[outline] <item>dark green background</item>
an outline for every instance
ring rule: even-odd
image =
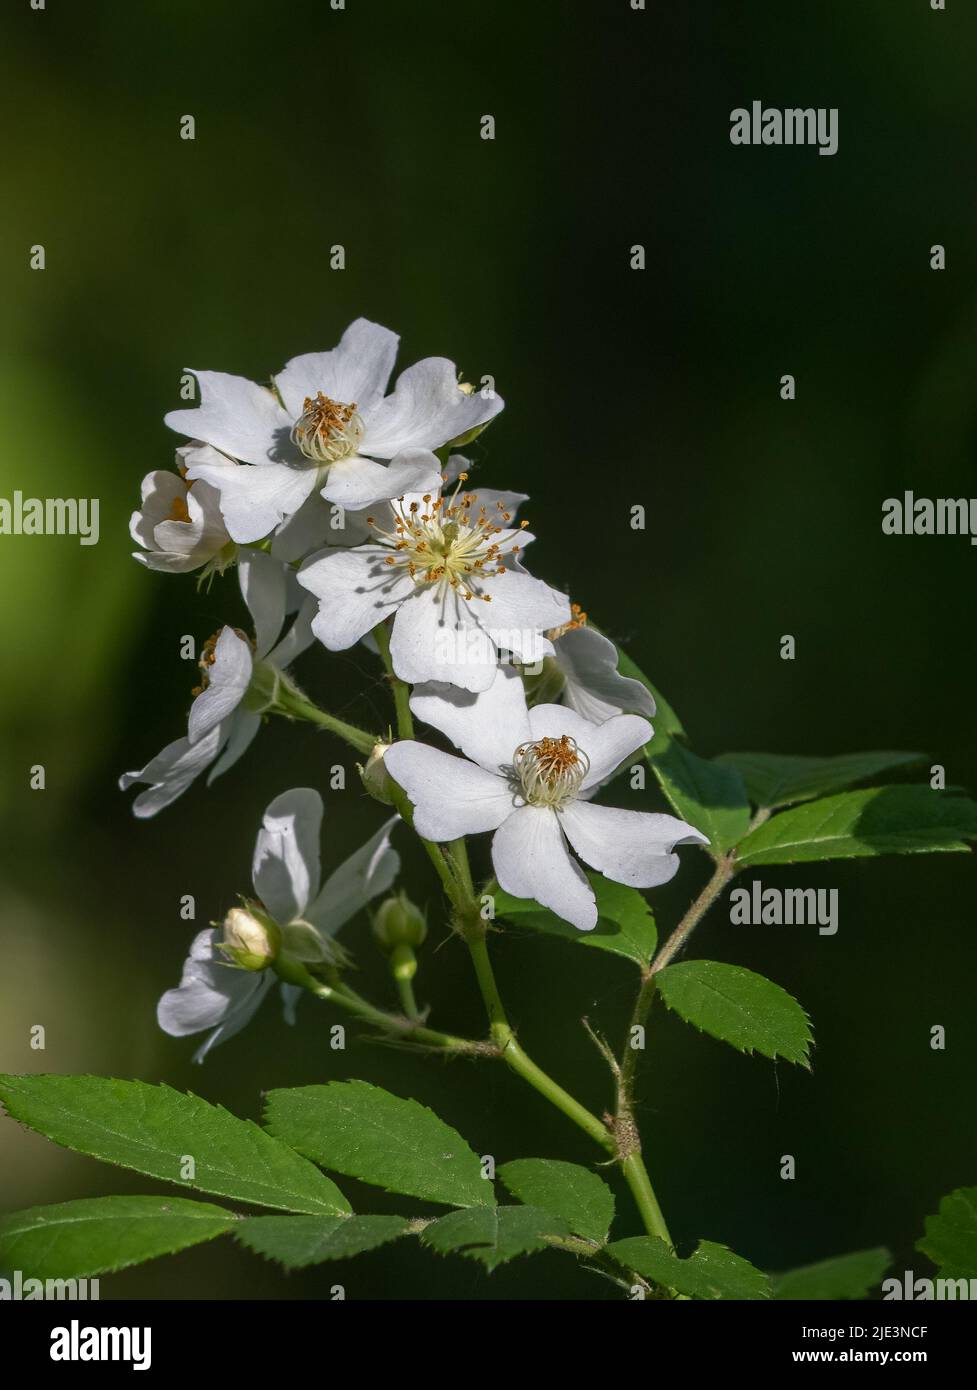
[[[196,894],[199,926],[246,891],[254,829],[267,799],[352,758],[311,730],[273,725],[231,775],[140,825],[113,784],[182,730],[193,672],[178,656],[178,638],[241,619],[233,574],[200,597],[192,580],[146,574],[130,558],[126,526],[144,472],[169,466],[176,438],[162,426],[185,365],[265,377],[296,353],[329,347],[360,313],[402,333],[401,366],[429,353],[451,356],[472,378],[491,371],[508,406],[485,440],[481,477],[531,493],[534,570],[567,587],[670,696],[701,753],[747,748],[809,753],[920,747],[946,766],[949,782],[977,785],[972,668],[974,550],[964,538],[882,537],[881,501],[907,487],[932,498],[975,492],[977,13],[961,0],[939,15],[923,0],[715,2],[495,3],[353,0],[338,14],[323,0],[50,0],[43,14],[8,0],[2,20],[3,215],[0,495],[100,496],[102,541],[93,549],[66,538],[0,538],[3,874],[0,886],[0,1065],[7,1070],[90,1071],[168,1081],[255,1116],[261,1088],[357,1074],[433,1104],[483,1153],[594,1159],[587,1140],[499,1068],[443,1067],[365,1045],[329,1052],[326,1011],[305,1003],[297,1031],[268,1007],[256,1028],[193,1069],[190,1045],[157,1032],[154,999],[178,977],[188,935],[178,897]],[[973,860],[963,854],[762,871],[763,882],[840,889],[841,932],[831,939],[804,928],[731,928],[722,909],[700,929],[692,950],[764,971],[800,997],[817,1026],[814,1074],[744,1057],[660,1014],[653,1021],[641,1112],[649,1162],[679,1246],[707,1236],[774,1270],[878,1242],[894,1246],[898,1268],[928,1269],[911,1245],[943,1192],[975,1181]],[[322,1296],[340,1279],[351,1297],[602,1297],[611,1290],[552,1254],[486,1276],[472,1263],[396,1247],[291,1278],[221,1242],[102,1282],[105,1295],[189,1297]],[[577,1020],[621,1036],[634,985],[625,963],[514,933],[494,945],[500,979],[526,1046],[597,1109],[609,1101],[601,1064]],[[0,1123],[3,1208],[153,1185],[63,1152]],[[753,101],[840,108],[840,150],[732,148],[728,112]],[[478,1031],[481,1012],[461,946],[435,925],[419,986],[445,1028]],[[365,720],[382,718],[383,691],[364,652],[306,657],[298,674],[325,704]],[[326,854],[336,861],[377,825],[376,808],[354,790],[327,797]],[[695,893],[705,862],[687,849],[678,879],[651,897],[666,928]],[[383,993],[384,973],[361,924],[344,938],[359,954],[361,988]],[[417,897],[438,900],[413,850],[407,875]],[[47,765],[47,791],[28,791],[28,767]],[[28,271],[28,247],[46,245],[47,270]],[[929,270],[932,243],[947,245],[948,270]],[[797,375],[797,401],[778,398],[782,373]],[[328,248],[346,246],[347,271],[329,271]],[[797,1181],[780,1181],[781,1154],[797,1156]],[[495,143],[478,138],[482,113],[497,117]],[[182,114],[196,116],[196,142],[177,138]],[[796,635],[797,660],[779,659],[780,636]],[[647,270],[628,268],[632,244],[646,245]],[[46,1052],[27,1046],[34,1023],[47,1028]],[[935,1023],[947,1027],[946,1052],[928,1047]],[[628,527],[635,503],[648,509],[644,533]],[[622,1235],[635,1228],[624,1193]]]

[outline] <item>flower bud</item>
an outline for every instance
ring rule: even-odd
[[[244,907],[230,909],[224,921],[221,948],[238,966],[251,971],[262,971],[273,962],[278,953],[281,937],[279,929],[273,920],[250,903]]]
[[[392,790],[394,783],[386,769],[383,757],[391,744],[378,741],[374,746],[365,765],[357,764],[358,770],[365,789],[375,799],[387,805],[394,805]]]
[[[398,894],[386,899],[380,906],[373,917],[373,932],[385,950],[392,951],[403,945],[419,947],[427,936],[426,918],[419,908],[408,899],[402,890]]]

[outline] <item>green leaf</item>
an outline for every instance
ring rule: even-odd
[[[459,1135],[430,1110],[412,1099],[404,1099],[362,1081],[357,1080],[271,1091],[267,1098],[266,1122],[271,1132],[325,1167],[391,1191],[441,1203],[467,1207],[494,1204],[493,1184],[482,1178],[480,1160]]]
[[[48,1279],[84,1278],[121,1269],[207,1241],[231,1229],[241,1218],[216,1205],[170,1196],[114,1196],[71,1201],[54,1205],[35,1207],[0,1217],[0,1268],[21,1270],[25,1277]]]
[[[758,1300],[770,1297],[770,1284],[766,1275],[722,1245],[702,1240],[688,1259],[680,1259],[663,1240],[652,1237],[635,1237],[611,1243],[605,1249],[625,1267],[662,1286],[693,1298],[713,1300],[722,1299]]]
[[[740,844],[737,855],[738,867],[880,855],[890,853],[950,852],[967,850],[965,840],[977,837],[977,804],[965,797],[932,790],[927,786],[893,786],[850,792],[809,802],[778,814],[755,829]]]
[[[741,840],[748,830],[751,818],[749,801],[741,774],[734,768],[699,757],[673,738],[663,738],[657,734],[645,748],[645,754],[668,800],[678,815],[709,838],[709,851],[716,857]]]
[[[638,890],[612,881],[594,873],[587,876],[594,891],[598,910],[598,922],[594,931],[582,932],[530,899],[517,899],[498,889],[495,895],[495,914],[515,924],[621,956],[643,966],[649,962],[656,949],[657,935],[654,917],[647,902]]]
[[[632,659],[618,646],[618,669],[621,675],[638,680],[647,688],[656,704],[656,714],[653,719],[654,730],[658,735],[685,737],[685,731],[675,711],[661,693],[644,674]]]
[[[693,1026],[746,1052],[758,1052],[770,1058],[780,1056],[807,1067],[811,1032],[807,1015],[801,1006],[790,994],[768,979],[743,968],[711,961],[690,961],[666,967],[656,977],[658,990],[667,1005]]]
[[[349,1212],[349,1204],[339,1189],[314,1166],[248,1120],[242,1120],[196,1096],[145,1083],[90,1076],[0,1076],[0,1098],[13,1118],[68,1148],[176,1184],[262,1206],[320,1214]],[[193,1159],[194,1177],[185,1179],[187,1159]]]
[[[255,1216],[242,1222],[235,1231],[236,1238],[255,1253],[277,1261],[288,1268],[300,1268],[332,1260],[345,1259],[380,1246],[405,1234],[411,1225],[408,1217],[373,1215],[342,1217],[299,1216]]]
[[[940,1268],[943,1275],[949,1278],[977,1278],[977,1187],[955,1189],[941,1200],[938,1213],[927,1217],[925,1223],[925,1234],[917,1243],[917,1249],[924,1253]]]
[[[606,1183],[591,1170],[575,1164],[551,1159],[523,1159],[508,1162],[497,1169],[497,1175],[509,1191],[523,1203],[551,1212],[562,1218],[573,1233],[599,1243],[605,1243],[614,1214],[614,1197]]]
[[[421,1235],[422,1242],[442,1254],[455,1253],[478,1260],[490,1271],[517,1256],[550,1248],[545,1236],[564,1237],[571,1234],[565,1222],[552,1212],[529,1206],[492,1206],[454,1212],[433,1222],[425,1228]]]
[[[775,808],[823,796],[895,768],[918,764],[926,760],[926,754],[894,751],[874,751],[861,753],[819,757],[745,752],[720,755],[717,761],[734,768],[741,774],[752,802],[759,807]]]
[[[892,1260],[890,1252],[881,1246],[827,1259],[816,1263],[771,1276],[775,1299],[793,1301],[859,1299],[864,1298],[879,1285]]]

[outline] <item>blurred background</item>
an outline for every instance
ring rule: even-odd
[[[587,1140],[500,1068],[429,1063],[363,1043],[331,1052],[326,1009],[305,1003],[294,1031],[267,1005],[254,1028],[193,1068],[193,1044],[158,1032],[154,1001],[178,976],[193,925],[179,919],[180,896],[194,894],[199,928],[247,890],[254,833],[267,800],[344,762],[352,790],[326,795],[326,857],[336,863],[378,824],[344,747],[307,729],[272,723],[234,770],[208,790],[198,785],[156,820],[137,824],[115,780],[183,732],[195,669],[179,657],[179,639],[243,620],[234,572],[199,595],[193,579],[148,574],[131,560],[127,524],[145,472],[170,466],[178,439],[162,425],[186,365],[265,379],[294,354],[332,347],[351,318],[365,314],[402,334],[399,364],[446,354],[473,380],[491,372],[508,406],[483,442],[480,477],[532,494],[533,567],[578,599],[668,694],[701,754],[741,749],[827,754],[874,748],[921,749],[946,766],[948,783],[977,786],[972,647],[975,552],[964,537],[882,537],[881,502],[907,488],[931,498],[974,495],[977,412],[977,204],[974,200],[977,12],[961,3],[935,14],[926,0],[653,3],[636,13],[626,1],[349,0],[341,12],[322,0],[49,0],[43,12],[5,5],[0,64],[5,169],[1,259],[0,495],[100,497],[101,543],[85,549],[72,537],[1,537],[0,1068],[161,1079],[256,1117],[262,1088],[358,1075],[432,1105],[483,1154],[594,1160]],[[839,888],[841,927],[831,939],[809,928],[732,928],[722,910],[703,925],[692,948],[766,973],[800,997],[817,1027],[814,1073],[744,1057],[660,1012],[653,1017],[640,1111],[650,1167],[679,1247],[706,1236],[774,1270],[881,1242],[902,1268],[928,1269],[912,1245],[943,1193],[977,1180],[974,1103],[974,862],[968,854],[763,870],[764,884]],[[474,1263],[397,1246],[290,1277],[223,1242],[102,1280],[105,1297],[325,1297],[338,1279],[355,1298],[603,1298],[614,1291],[554,1254],[517,1262],[489,1278]],[[528,1049],[596,1109],[609,1101],[602,1065],[578,1020],[621,1038],[635,985],[624,961],[509,932],[494,942],[502,988]],[[155,1185],[59,1149],[0,1120],[0,1209]],[[752,102],[840,108],[840,152],[730,146],[729,110]],[[298,677],[325,706],[370,723],[386,718],[375,666],[364,651],[304,657]],[[478,1033],[482,1015],[462,947],[434,927],[418,983],[443,1028]],[[676,881],[651,896],[666,931],[698,890],[706,865],[690,848]],[[346,934],[363,991],[385,998],[385,971],[362,920]],[[423,859],[409,852],[406,881],[417,899],[438,904]],[[947,270],[929,269],[932,244],[947,246]],[[46,790],[29,790],[29,767],[45,764]],[[780,400],[782,374],[796,375],[797,401]],[[44,244],[46,270],[29,270],[29,247]],[[478,138],[483,114],[496,117],[495,142]],[[929,1049],[932,1025],[946,1027],[946,1051]],[[795,1182],[778,1177],[784,1153],[798,1162]],[[346,247],[346,270],[328,268],[333,244]],[[629,528],[632,505],[646,507],[647,530]],[[182,115],[195,116],[196,140],[178,138]],[[796,661],[779,659],[784,633],[797,640]],[[34,1024],[46,1028],[46,1051],[29,1048]],[[623,1187],[621,1234],[636,1229]],[[646,270],[629,268],[633,245],[645,246]],[[406,1205],[371,1193],[372,1211]]]

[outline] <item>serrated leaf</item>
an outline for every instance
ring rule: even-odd
[[[917,1248],[931,1259],[947,1278],[977,1278],[977,1187],[955,1189],[940,1201],[938,1213],[925,1219],[925,1234],[917,1243]]]
[[[43,1279],[85,1278],[111,1272],[207,1241],[239,1224],[240,1217],[216,1205],[175,1197],[141,1196],[116,1196],[76,1200],[54,1205],[34,1207],[0,1217],[0,1268],[22,1271],[25,1277]]]
[[[809,862],[841,858],[874,856],[891,853],[956,852],[967,850],[966,839],[977,838],[977,804],[965,797],[935,791],[926,786],[895,786],[854,791],[812,801],[782,812],[755,829],[741,843],[737,852],[738,867],[794,862]]]
[[[373,1215],[342,1217],[298,1216],[255,1216],[242,1222],[235,1230],[236,1239],[255,1253],[277,1261],[287,1268],[300,1268],[332,1260],[345,1259],[378,1247],[405,1234],[411,1225],[408,1218],[389,1215]]]
[[[428,1225],[421,1234],[422,1242],[441,1254],[455,1253],[478,1260],[490,1271],[517,1256],[550,1248],[546,1236],[563,1237],[571,1234],[566,1223],[554,1213],[530,1206],[492,1206],[454,1212]]]
[[[655,773],[666,797],[678,815],[709,838],[709,850],[716,858],[742,839],[747,833],[751,818],[749,801],[741,775],[735,768],[699,757],[674,738],[663,738],[657,734],[645,748],[647,760]]]
[[[577,1164],[548,1159],[523,1159],[508,1162],[497,1169],[497,1175],[509,1191],[524,1204],[552,1212],[563,1219],[572,1233],[599,1243],[605,1243],[614,1214],[614,1197],[606,1183],[592,1171]]]
[[[465,1207],[494,1204],[493,1184],[482,1178],[480,1160],[458,1133],[425,1106],[359,1080],[271,1091],[267,1096],[266,1123],[272,1133],[323,1166],[390,1191],[441,1203]]]
[[[648,690],[656,703],[656,713],[652,721],[657,735],[684,737],[685,732],[680,720],[671,705],[622,648],[618,647],[618,669],[621,675],[639,680]]]
[[[196,1096],[145,1083],[89,1076],[0,1076],[0,1098],[11,1117],[69,1149],[176,1184],[257,1205],[302,1212],[336,1214],[350,1211],[349,1204],[336,1186],[305,1159],[252,1123]],[[193,1159],[194,1177],[183,1178],[187,1158]]]
[[[605,1250],[623,1265],[655,1283],[692,1298],[712,1300],[724,1299],[755,1300],[770,1298],[770,1285],[767,1276],[747,1261],[724,1246],[703,1240],[688,1259],[680,1259],[663,1240],[652,1237],[636,1237],[610,1243]]]
[[[770,1058],[780,1057],[807,1067],[811,1032],[807,1015],[799,1003],[786,991],[765,977],[740,967],[709,961],[688,961],[662,969],[656,976],[657,988],[667,1006],[697,1028],[746,1052],[758,1052]]]
[[[774,1298],[791,1301],[860,1299],[865,1297],[879,1285],[892,1260],[890,1252],[881,1246],[827,1259],[822,1261],[771,1276]]]
[[[657,932],[654,918],[648,903],[637,889],[616,883],[596,873],[587,876],[594,891],[598,910],[598,922],[594,931],[582,932],[530,899],[517,899],[499,889],[495,895],[495,916],[525,927],[624,957],[641,966],[646,965],[654,954],[657,943]]]
[[[873,751],[861,753],[826,756],[785,755],[747,752],[720,755],[717,762],[736,768],[742,776],[751,801],[759,807],[776,808],[824,796],[893,769],[917,764],[926,761],[925,754],[896,751]]]

